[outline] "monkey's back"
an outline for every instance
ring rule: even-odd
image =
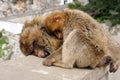
[[[102,26],[100,25],[102,24],[100,24],[90,16],[86,13],[82,11],[78,10],[65,10],[65,13],[68,17],[66,20],[64,29],[63,30],[64,39],[66,39],[66,38],[70,32],[74,29],[80,29],[82,34],[84,35],[86,39],[90,40],[91,42],[92,43],[97,46],[99,46],[99,48],[102,48],[104,44],[105,45],[107,42],[107,40],[106,35],[108,38],[108,35],[104,34],[105,32]]]

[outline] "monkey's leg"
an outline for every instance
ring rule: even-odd
[[[61,59],[62,55],[62,47],[60,47],[60,48],[56,50],[53,54],[49,55],[43,62],[43,65],[48,66],[54,65],[53,64],[53,63]]]
[[[79,56],[81,51],[80,48],[82,45],[78,43],[80,43],[80,39],[79,36],[80,38],[79,32],[80,31],[76,29],[72,31],[65,40],[62,47],[62,60],[59,61],[52,64],[55,66],[56,66],[64,68],[73,68],[75,64],[75,62],[78,58],[78,56]]]
[[[77,57],[76,57],[76,53],[74,53],[73,47],[75,47],[75,50],[76,50],[76,47],[74,45],[71,45],[71,42],[72,40],[68,38],[68,40],[66,39],[66,41],[63,43],[63,46],[62,46],[62,55],[61,55],[62,59],[60,59],[60,60],[55,62],[55,63],[53,63],[53,65],[58,67],[62,67],[62,68],[73,68],[74,65],[75,64],[75,61]],[[69,40],[69,41],[68,40]],[[76,43],[76,42],[75,43]]]
[[[57,61],[58,62],[53,63],[53,65],[58,67],[67,68],[69,69],[74,67],[75,60],[70,58],[66,59],[65,61],[61,60]]]
[[[120,65],[119,61],[113,61],[110,65],[110,70],[108,71],[112,72],[116,72]]]

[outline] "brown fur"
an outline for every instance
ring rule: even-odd
[[[99,65],[99,64],[106,54],[111,56],[113,60],[111,63],[112,66],[110,70],[111,72],[114,71],[112,72],[116,71],[119,65],[118,62],[119,57],[116,57],[120,55],[120,54],[119,50],[120,46],[116,46],[117,42],[116,42],[112,39],[110,34],[106,31],[105,31],[101,25],[86,13],[82,11],[74,10],[63,10],[61,11],[54,12],[50,14],[46,17],[45,22],[46,28],[48,33],[51,34],[55,35],[56,37],[61,39],[63,37],[63,40],[65,41],[62,48],[63,48],[62,53],[62,61],[57,63],[57,62],[53,64],[56,66],[58,66],[68,68],[72,68],[75,63],[77,67],[85,67],[89,66],[92,68],[94,68]],[[44,63],[44,65],[47,65],[47,59]],[[115,65],[117,65],[118,66],[116,68]],[[115,57],[112,56],[115,54]],[[115,70],[111,70],[112,68]],[[63,36],[61,34],[63,33]],[[111,45],[114,44],[114,46]],[[85,45],[85,49],[84,47]],[[112,46],[109,46],[110,45]],[[117,64],[116,63],[117,61]]]
[[[55,52],[55,53],[47,57],[47,58],[43,63],[43,64],[48,66],[53,65],[65,68],[71,68],[75,66],[78,67],[82,68],[87,67],[94,68],[99,66],[99,67],[108,65],[109,63],[110,60],[111,62],[111,58],[108,56],[104,56],[104,57],[101,55],[97,55],[95,54],[95,50],[92,49],[90,45],[85,42],[84,38],[80,37],[83,36],[79,34],[79,30],[73,30],[65,41],[62,47],[60,48],[56,51]],[[58,60],[60,60],[61,59],[61,55],[62,57],[62,62]],[[103,54],[102,51],[101,54]],[[79,36],[79,41],[78,39]],[[76,46],[73,46],[74,45]],[[61,54],[62,53],[64,54]],[[58,61],[60,62],[57,62]]]
[[[31,21],[30,22],[26,22],[23,28],[22,32],[20,36],[20,47],[23,53],[23,54],[27,55],[34,54],[40,57],[46,57],[47,54],[46,55],[44,54],[48,52],[49,53],[53,53],[53,51],[57,50],[62,44],[62,40],[59,40],[54,37],[51,37],[46,33],[47,32],[42,29],[45,27],[42,27],[42,19],[41,17],[37,17],[35,18]]]

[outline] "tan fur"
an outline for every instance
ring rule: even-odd
[[[61,49],[60,47],[59,50],[55,51],[55,53],[47,57],[47,58],[43,63],[43,64],[48,66],[53,65],[65,68],[73,68],[74,66],[82,68],[87,67],[94,68],[98,66],[100,67],[102,66],[106,66],[106,64],[105,64],[107,59],[109,58],[108,56],[104,56],[103,58],[103,54],[105,53],[101,52],[101,55],[97,55],[95,54],[95,50],[92,49],[90,45],[86,43],[84,37],[83,39],[79,33],[79,30],[76,29],[72,31],[67,38],[64,43]],[[62,62],[60,62],[59,60],[59,58],[60,60],[62,55]],[[57,62],[55,61],[59,61],[59,62]],[[79,36],[79,40],[78,38]],[[76,46],[73,46],[74,45]]]
[[[39,52],[40,53],[41,49],[42,51],[41,47],[43,48],[44,46],[44,50],[48,51],[49,53],[53,53],[53,51],[57,50],[62,44],[62,40],[59,40],[54,37],[49,36],[46,32],[47,31],[42,30],[42,17],[39,16],[39,17],[34,18],[33,20],[29,22],[27,21],[24,26],[22,32],[20,36],[20,47],[23,53],[24,54],[26,55],[35,54],[35,52],[36,48],[38,53]],[[38,54],[37,52],[36,54]]]
[[[59,32],[63,33],[63,38],[65,42],[64,43],[62,49],[63,47],[62,54],[62,61],[57,63],[54,63],[54,65],[67,68],[71,68],[75,65],[73,64],[78,64],[75,66],[80,67],[85,67],[89,66],[92,68],[94,68],[101,63],[101,61],[104,57],[106,55],[110,55],[114,59],[113,61],[114,63],[110,63],[114,66],[113,64],[116,63],[118,61],[119,57],[113,57],[114,54],[119,56],[120,54],[119,50],[118,50],[120,47],[116,47],[117,42],[116,42],[112,39],[110,34],[106,31],[105,31],[101,25],[86,13],[82,11],[76,10],[62,10],[60,11],[54,12],[48,15],[45,20],[45,23],[47,31],[49,34],[53,34],[57,36],[58,38],[60,37],[56,35],[56,31],[58,34]],[[110,70],[114,72],[117,68],[113,67],[115,70]],[[48,64],[45,62],[43,62],[47,64],[44,65],[47,65]],[[72,33],[72,37],[70,36]],[[114,46],[111,45],[114,44]],[[117,65],[119,65],[118,63]],[[77,31],[74,31],[75,30]],[[112,46],[109,46],[110,45]],[[112,53],[112,56],[111,55]]]

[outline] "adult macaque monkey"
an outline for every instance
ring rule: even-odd
[[[114,72],[118,69],[119,65],[120,55],[120,50],[119,52],[120,47],[119,43],[116,42],[107,31],[104,30],[104,29],[99,23],[86,13],[82,11],[78,10],[60,10],[47,15],[47,16],[45,19],[45,24],[47,32],[51,35],[53,35],[60,39],[62,39],[63,37],[64,43],[62,47],[62,60],[53,64],[53,65],[66,68],[72,68],[74,65],[78,67],[83,67],[81,64],[82,63],[84,64],[84,67],[91,66],[89,67],[94,68],[97,66],[98,66],[101,61],[101,60],[105,55],[109,55],[113,60],[111,61],[110,68],[110,72]],[[44,65],[48,65],[50,62],[50,60],[45,60],[44,63]],[[82,59],[83,60],[87,62],[82,62]],[[93,62],[94,64],[94,65],[92,64]],[[87,61],[88,59],[88,63]]]

